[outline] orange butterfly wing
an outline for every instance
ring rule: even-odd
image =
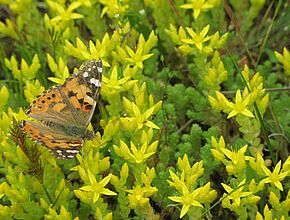
[[[37,141],[52,150],[54,154],[64,159],[73,157],[83,145],[83,139],[92,136],[86,128],[90,122],[96,106],[96,102],[99,97],[102,77],[102,62],[93,60],[84,63],[77,72],[62,85],[55,86],[39,95],[28,108],[26,112],[27,115],[39,121],[40,122],[24,121],[23,124],[23,131],[30,134],[31,138],[35,141]]]

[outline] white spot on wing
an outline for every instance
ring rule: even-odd
[[[102,73],[102,67],[97,67],[98,72],[101,73]]]
[[[91,67],[95,69],[97,67],[95,65]]]
[[[73,155],[67,155],[68,158],[73,158],[75,156]]]
[[[84,72],[83,75],[83,77],[88,77],[89,73],[88,75],[88,72]]]
[[[97,87],[101,87],[101,83],[98,79],[92,78],[90,79],[90,83],[95,85]]]
[[[71,153],[75,154],[79,152],[78,150],[66,150],[67,153]]]

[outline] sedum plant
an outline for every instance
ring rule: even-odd
[[[288,150],[290,131],[289,79],[288,24],[289,4],[280,0],[271,2],[261,1],[186,0],[180,1],[74,0],[70,1],[0,0],[0,165],[1,169],[0,186],[0,219],[219,219],[289,219],[289,177],[290,159]],[[22,132],[20,122],[28,118],[25,111],[37,96],[54,85],[61,85],[77,71],[77,67],[83,62],[91,59],[102,60],[103,66],[101,92],[97,107],[88,129],[94,132],[94,139],[85,141],[80,153],[70,160],[56,159],[44,146],[34,143]]]

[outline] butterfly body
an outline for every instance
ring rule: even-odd
[[[84,127],[79,126],[75,125],[65,125],[44,121],[43,124],[49,127],[63,132],[68,136],[73,136],[85,139],[90,139],[88,134],[91,132]]]
[[[26,112],[28,116],[37,120],[38,121],[23,121],[22,125],[23,131],[29,134],[32,139],[47,147],[55,156],[64,159],[68,159],[73,157],[77,153],[83,145],[85,139],[93,139],[94,134],[86,128],[89,124],[96,106],[96,102],[99,96],[102,78],[102,65],[101,61],[92,60],[84,63],[76,73],[65,81],[63,85],[57,85],[39,95],[28,108]]]

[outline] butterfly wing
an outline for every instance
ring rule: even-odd
[[[29,133],[31,138],[40,144],[45,146],[57,157],[62,159],[66,159],[74,157],[74,155],[78,153],[83,144],[83,139],[78,137],[68,136],[60,129],[53,129],[46,126],[41,123],[30,121],[22,121],[22,127]]]
[[[93,60],[85,62],[74,76],[66,80],[66,82],[62,85],[53,87],[49,90],[45,91],[33,101],[32,105],[27,109],[26,113],[27,115],[40,121],[48,121],[56,123],[67,124],[67,123],[85,127],[87,127],[90,122],[92,116],[96,106],[96,102],[99,97],[102,77],[102,62]]]
[[[78,117],[78,121],[82,126],[87,127],[91,120],[94,111],[96,106],[96,102],[99,97],[102,79],[102,64],[101,60],[99,61],[88,61],[83,64],[80,69],[75,75],[74,80],[66,82],[60,90],[60,93],[64,100],[70,112],[77,117]]]
[[[55,86],[39,95],[33,102],[31,106],[27,110],[25,114],[41,122],[24,121],[23,126],[23,131],[30,134],[32,139],[44,145],[53,151],[56,156],[64,159],[73,157],[79,150],[82,146],[84,137],[88,133],[86,129],[91,120],[94,111],[96,106],[96,102],[99,97],[102,77],[102,65],[101,61],[92,60],[84,63],[77,72],[62,85]],[[81,133],[80,134],[72,135],[71,133],[65,132],[67,127],[72,127]]]

